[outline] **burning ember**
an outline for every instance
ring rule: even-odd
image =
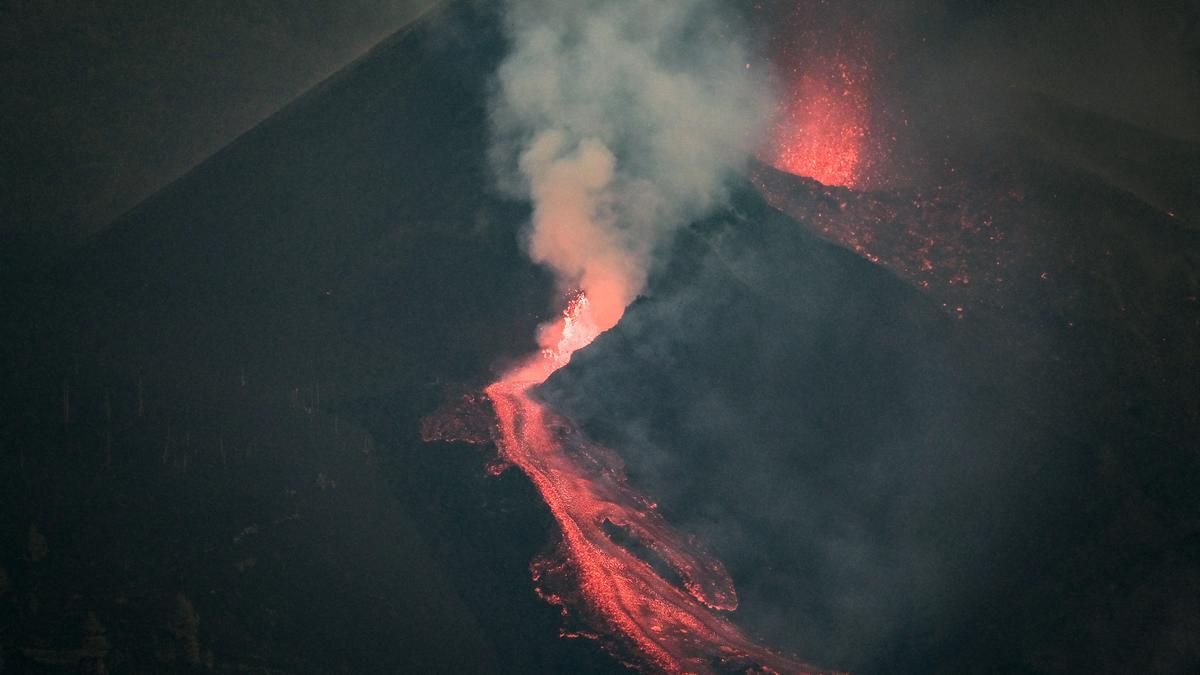
[[[823,3],[795,3],[776,17],[784,28],[776,32],[772,40],[772,60],[778,71],[780,100],[774,115],[770,145],[759,153],[761,160],[782,171],[814,179],[827,186],[862,187],[871,161],[871,120],[869,112],[871,40],[862,23],[850,15],[850,10]]]
[[[807,72],[799,75],[778,112],[774,127],[775,138],[769,159],[771,164],[782,171],[812,178],[826,185],[853,187],[859,182],[862,173],[868,122],[866,118],[865,73],[851,64],[841,62],[826,72]]]
[[[629,486],[618,454],[588,440],[566,418],[533,398],[529,392],[599,335],[585,294],[573,296],[559,320],[543,330],[543,345],[548,335],[556,339],[553,344],[485,389],[496,417],[489,433],[503,460],[524,472],[541,493],[563,534],[553,554],[535,561],[530,567],[538,595],[561,608],[576,629],[563,629],[564,637],[589,636],[600,640],[617,656],[645,669],[667,672],[761,672],[808,673],[816,670],[753,643],[720,613],[735,610],[738,602],[732,581],[721,562],[710,556],[694,538],[673,531],[658,512],[655,503]],[[426,440],[472,440],[475,436],[462,429],[462,418],[438,421],[436,415],[422,426]],[[463,415],[461,406],[442,415]]]
[[[872,26],[879,18],[871,13],[821,0],[784,4],[773,16],[781,27],[772,36],[771,53],[783,91],[768,146],[758,153],[762,164],[751,166],[748,177],[770,204],[819,235],[892,272],[937,300],[948,314],[960,318],[976,311],[1012,307],[1015,294],[1044,291],[1049,285],[1042,273],[1049,266],[1024,213],[1024,193],[1002,175],[993,175],[984,183],[968,181],[947,164],[936,185],[920,188],[896,185],[893,149],[908,138],[900,128],[908,122],[873,97],[873,69],[886,64],[887,57],[876,48]]]
[[[749,172],[753,183],[770,204],[811,229],[818,236],[840,245],[885,268],[938,300],[947,312],[960,318],[971,309],[1005,307],[1008,296],[1032,283],[1044,283],[1039,273],[1047,264],[1022,222],[1023,193],[1015,188],[999,189],[990,194],[970,193],[964,185],[954,185],[928,193],[864,192],[827,186],[760,166]]]

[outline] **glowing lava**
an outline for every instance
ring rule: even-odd
[[[866,19],[848,7],[822,1],[778,3],[784,7],[774,9],[771,20],[778,25],[771,38],[772,61],[778,80],[779,101],[774,115],[769,145],[759,153],[760,159],[782,171],[811,178],[828,186],[863,187],[872,160],[870,103],[873,43]]]
[[[1049,248],[1039,238],[1036,220],[1030,220],[1023,190],[995,176],[985,189],[962,181],[926,191],[864,191],[820,185],[810,179],[792,176],[761,165],[750,168],[750,179],[768,203],[827,240],[851,250],[871,262],[886,268],[939,301],[945,311],[958,318],[977,310],[1002,310],[1010,306],[1034,307],[1027,298],[1044,294],[1050,285],[1040,273],[1054,265]]]
[[[503,460],[521,469],[538,489],[562,531],[562,537],[553,556],[538,559],[530,566],[538,594],[562,608],[564,617],[587,632],[564,630],[563,636],[586,635],[598,639],[618,657],[641,669],[673,673],[736,672],[815,673],[814,669],[753,643],[719,612],[735,610],[738,601],[732,582],[721,562],[710,556],[694,539],[672,531],[656,509],[656,505],[628,485],[621,459],[612,451],[589,441],[564,417],[533,398],[529,391],[569,361],[572,353],[590,343],[599,334],[586,295],[573,297],[560,320],[542,334],[558,337],[555,343],[485,389],[496,418],[490,434]],[[436,424],[427,426],[427,438],[439,436]]]
[[[827,72],[801,74],[792,85],[777,115],[770,163],[779,169],[793,174],[810,177],[826,185],[854,187],[861,178],[868,125],[863,80],[865,76],[850,65],[838,64]]]

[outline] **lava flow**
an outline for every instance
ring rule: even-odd
[[[733,583],[720,561],[708,555],[695,540],[673,531],[656,510],[656,505],[628,485],[620,458],[613,451],[589,441],[563,416],[532,397],[530,390],[568,362],[572,352],[589,344],[599,332],[591,319],[588,299],[577,294],[552,330],[559,338],[556,346],[548,348],[485,389],[496,418],[490,434],[502,458],[524,472],[540,492],[563,534],[553,555],[537,560],[530,566],[539,596],[561,607],[564,616],[581,626],[585,632],[564,630],[564,636],[588,635],[601,641],[614,655],[641,669],[674,673],[713,672],[813,673],[817,670],[753,643],[719,612],[735,610],[738,603]],[[425,427],[426,440],[439,440],[438,423]]]

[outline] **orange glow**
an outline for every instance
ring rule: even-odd
[[[567,363],[574,352],[590,344],[602,331],[593,314],[592,305],[587,295],[581,292],[570,298],[560,320],[553,323],[551,328],[543,333],[543,339],[548,338],[553,341],[543,348],[543,357],[549,360],[556,370]]]
[[[786,172],[812,178],[826,185],[854,187],[862,177],[863,163],[868,125],[864,75],[851,65],[839,64],[825,71],[806,72],[795,79],[777,113],[769,163]]]
[[[616,323],[620,316],[616,316],[609,325],[601,327],[595,315],[594,306],[586,293],[576,292],[569,296],[567,304],[557,320],[543,324],[539,329],[538,342],[541,349],[506,376],[508,380],[527,382],[532,386],[543,382],[556,370],[567,364],[574,352],[587,346],[602,332]]]
[[[871,107],[873,65],[878,57],[871,32],[872,14],[868,9],[820,0],[808,0],[799,2],[780,2],[770,17],[774,27],[770,48],[779,99],[774,113],[768,145],[759,152],[759,159],[782,171],[814,179],[827,186],[863,188],[877,151]]]
[[[741,672],[816,673],[810,667],[751,642],[721,613],[735,610],[738,602],[733,583],[721,562],[709,555],[694,538],[674,531],[659,514],[654,503],[628,485],[621,458],[610,449],[590,442],[563,416],[532,397],[530,390],[568,362],[574,352],[591,343],[601,332],[587,294],[573,294],[559,319],[541,330],[542,351],[485,389],[496,421],[488,426],[501,461],[492,463],[488,472],[498,472],[511,463],[526,474],[545,500],[563,535],[553,555],[533,561],[531,569],[536,591],[546,601],[561,607],[565,618],[581,630],[563,629],[564,637],[589,636],[600,640],[615,656],[643,669],[671,673]],[[423,423],[425,440],[474,440],[469,410],[478,410],[476,398],[469,396],[456,407]]]

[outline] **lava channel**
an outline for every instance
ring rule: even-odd
[[[594,339],[586,296],[579,295],[570,303],[557,327],[563,337],[557,348],[544,350],[485,389],[496,417],[490,435],[502,459],[525,473],[541,494],[563,534],[553,554],[534,561],[531,570],[538,594],[548,602],[561,606],[564,617],[583,628],[563,631],[564,637],[587,636],[597,639],[615,656],[639,670],[675,673],[816,673],[821,671],[754,643],[721,613],[735,610],[738,602],[733,583],[721,562],[705,552],[696,540],[673,531],[650,500],[629,486],[617,453],[587,440],[569,420],[532,396],[530,391],[568,361],[572,352]]]

